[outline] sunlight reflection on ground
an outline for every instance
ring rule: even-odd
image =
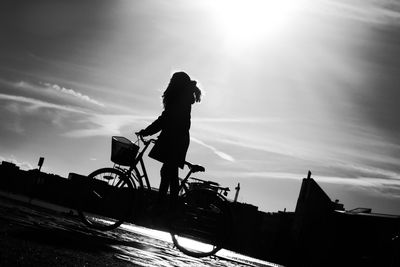
[[[113,258],[119,261],[124,261],[132,263],[136,266],[152,267],[157,266],[163,267],[172,266],[205,266],[227,267],[246,266],[259,267],[278,266],[278,265],[248,257],[226,250],[219,251],[216,256],[201,258],[194,258],[184,254],[174,247],[170,234],[166,232],[141,227],[131,224],[124,224],[115,230],[104,232],[86,228],[73,211],[38,201],[29,201],[31,204],[21,202],[11,201],[10,199],[0,198],[0,216],[7,221],[20,225],[26,228],[29,233],[39,237],[39,241],[44,243],[51,242],[50,238],[57,238],[61,237],[66,242],[72,242],[77,250],[85,250],[87,246],[108,248]],[[42,233],[50,233],[55,234],[55,237],[40,238]],[[192,245],[199,246],[198,242],[190,241]],[[81,244],[76,244],[73,238],[77,238]]]
[[[139,234],[154,238],[168,243],[173,246],[170,234],[167,232],[151,229],[146,228],[130,224],[124,224],[120,227],[128,231]],[[279,265],[260,260],[236,253],[228,250],[222,249],[215,255],[224,258],[238,261],[238,263],[248,264],[250,266],[281,266]],[[188,239],[184,245],[192,248],[196,248],[200,250],[199,246],[207,246],[207,245],[197,241]]]

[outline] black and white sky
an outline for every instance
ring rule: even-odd
[[[193,106],[191,136],[188,160],[206,166],[207,174],[203,177],[233,188],[240,182],[241,188],[239,200],[256,205],[263,211],[294,210],[302,179],[310,169],[314,177],[332,199],[339,199],[347,208],[370,207],[376,212],[400,214],[400,90],[400,2],[393,0],[284,0],[280,1],[240,0],[162,1],[110,0],[5,0],[0,3],[0,159],[15,162],[25,169],[34,168],[39,157],[45,156],[44,171],[67,176],[69,172],[89,173],[97,168],[109,165],[111,135],[121,135],[134,139],[133,133],[149,124],[162,110],[160,96],[174,71],[184,70],[198,81],[205,94],[201,104]],[[158,186],[160,164],[149,159],[152,186]]]

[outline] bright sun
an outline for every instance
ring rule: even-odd
[[[278,34],[284,32],[290,26],[290,22],[296,17],[300,8],[304,6],[305,0],[216,0],[209,2],[214,11],[216,21],[220,25],[226,41],[229,45],[237,48],[257,43],[274,37]]]

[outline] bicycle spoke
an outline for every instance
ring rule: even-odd
[[[105,169],[100,169],[87,176],[90,180],[88,194],[85,201],[82,204],[83,207],[78,211],[83,221],[88,225],[94,228],[102,230],[109,230],[117,227],[132,214],[133,206],[134,184],[130,181],[128,179],[124,173],[118,170],[110,168],[103,168]]]
[[[225,204],[225,200],[215,192],[204,189],[192,190],[183,195],[176,215],[171,224],[172,228],[171,233],[173,241],[176,247],[186,254],[196,257],[202,257],[211,255],[218,251],[222,246],[227,237],[230,221],[229,216],[229,212]]]
[[[103,199],[103,197],[101,197],[101,195],[97,193],[97,192],[93,190],[92,193],[97,197],[100,199]]]

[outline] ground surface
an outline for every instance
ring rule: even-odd
[[[147,234],[148,230],[131,226],[121,227],[113,231],[103,232],[87,229],[72,212],[58,211],[0,196],[0,266],[150,266],[219,266],[223,267],[244,266],[274,266],[267,263],[249,259],[239,259],[232,255],[198,259],[187,256],[178,251],[167,239],[163,240]]]

